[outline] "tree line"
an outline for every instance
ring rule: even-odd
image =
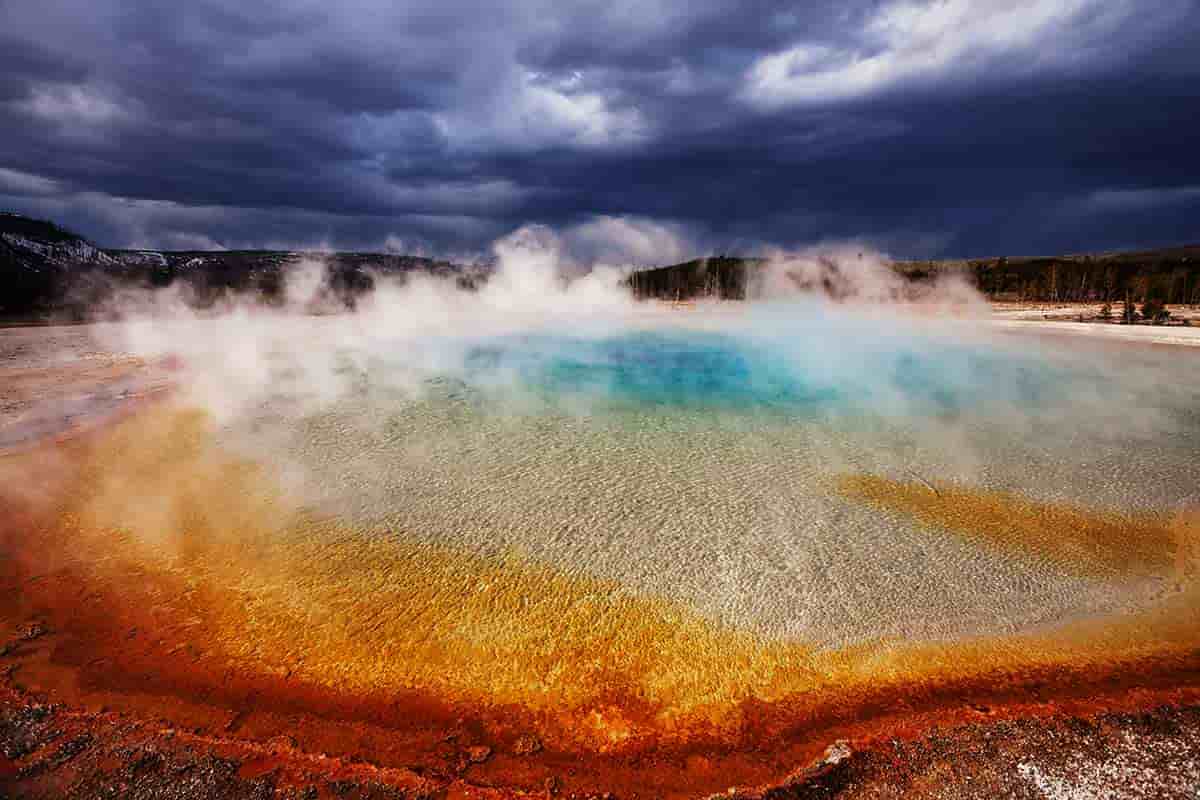
[[[949,274],[961,274],[991,300],[1018,302],[1091,302],[1117,304],[1128,302],[1140,305],[1200,305],[1200,245],[1138,252],[1056,257],[1003,257],[986,259],[894,262],[892,267],[913,282],[930,281]],[[766,260],[719,256],[633,272],[625,281],[637,298],[680,301],[702,298],[745,300],[757,272],[766,266]]]

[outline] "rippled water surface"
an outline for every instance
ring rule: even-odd
[[[381,535],[426,540],[485,555],[515,553],[575,576],[613,579],[643,594],[679,600],[716,620],[776,637],[833,646],[882,637],[942,638],[973,633],[1004,633],[1150,603],[1164,591],[1168,575],[1093,574],[1046,556],[1044,546],[998,547],[940,518],[847,491],[847,481],[861,475],[916,488],[940,504],[945,486],[1038,504],[1025,520],[1061,507],[1097,514],[1170,513],[1195,502],[1200,479],[1200,364],[1190,353],[1138,347],[1103,347],[1016,335],[985,338],[965,327],[880,326],[868,319],[803,317],[774,310],[753,319],[608,329],[597,325],[396,342],[340,355],[337,370],[354,389],[304,413],[299,425],[277,423],[292,412],[286,389],[224,433],[241,448],[270,447],[313,509],[376,527]],[[1005,538],[1018,542],[1029,522],[1017,522]],[[984,512],[964,504],[965,517]]]

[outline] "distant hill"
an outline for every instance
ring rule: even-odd
[[[119,265],[115,259],[83,238],[52,223],[3,212],[0,216],[0,317],[24,317],[55,311],[81,275],[114,269]]]
[[[0,213],[0,319],[35,319],[51,315],[80,317],[117,286],[164,287],[182,281],[196,305],[207,305],[229,291],[253,291],[269,304],[281,298],[286,269],[307,257],[321,259],[330,273],[329,289],[336,301],[348,306],[374,285],[373,275],[399,276],[419,272],[452,277],[468,289],[486,278],[488,267],[457,265],[447,261],[402,255],[352,252],[314,253],[283,251],[171,251],[103,249],[56,224],[11,213]]]
[[[51,316],[81,317],[116,286],[164,287],[182,281],[196,305],[207,305],[230,291],[254,291],[268,304],[281,298],[286,270],[308,256],[326,263],[334,302],[349,307],[374,285],[374,275],[402,276],[416,272],[452,277],[464,288],[474,288],[488,278],[489,265],[457,265],[447,261],[401,255],[357,252],[313,253],[282,251],[174,251],[103,249],[57,224],[10,213],[0,213],[0,319],[35,319]],[[991,299],[1028,302],[1121,301],[1128,295],[1136,304],[1152,298],[1168,304],[1200,304],[1200,245],[1131,252],[1043,257],[1004,257],[966,260],[896,261],[891,266],[913,282],[927,281],[944,274],[962,274]],[[746,298],[755,276],[768,263],[762,259],[719,256],[634,272],[625,281],[638,299],[685,300],[707,297],[735,300]]]
[[[1043,257],[1006,257],[950,261],[920,261],[896,262],[895,267],[910,278],[919,279],[955,272],[965,274],[987,297],[996,300],[1047,302],[1112,301],[1124,300],[1127,291],[1134,302],[1142,302],[1149,298],[1157,299],[1169,304],[1200,304],[1200,244],[1140,251]]]
[[[1134,302],[1140,303],[1152,298],[1171,304],[1200,304],[1200,245],[1131,252],[1045,257],[1004,257],[966,260],[921,261],[895,261],[891,267],[912,281],[927,281],[941,275],[957,273],[964,276],[991,300],[1038,302],[1113,301],[1124,300],[1127,291]],[[723,299],[744,299],[757,271],[767,266],[765,260],[721,256],[635,272],[626,280],[638,299],[685,300],[707,297]]]

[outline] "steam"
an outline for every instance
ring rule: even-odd
[[[497,242],[493,248],[498,261],[497,272],[481,291],[477,302],[489,312],[542,312],[550,314],[562,314],[608,312],[628,312],[631,308],[631,298],[618,287],[622,274],[621,268],[603,264],[594,265],[580,277],[569,278],[565,267],[570,263],[566,259],[562,241],[549,229],[537,226],[522,228]]]
[[[336,302],[320,257],[294,264],[279,304],[239,295],[199,311],[181,289],[117,294],[107,312],[119,321],[93,327],[107,349],[175,363],[177,405],[125,427],[105,452],[88,511],[98,532],[128,525],[133,541],[169,558],[191,537],[252,554],[244,565],[221,555],[222,586],[294,612],[320,593],[339,612],[303,614],[313,628],[280,623],[258,628],[263,636],[303,640],[315,666],[324,641],[344,641],[313,676],[324,680],[347,669],[372,686],[382,673],[397,683],[447,672],[406,646],[388,651],[375,642],[422,640],[430,652],[462,652],[452,677],[504,698],[549,687],[590,699],[590,678],[572,685],[562,660],[580,658],[602,672],[615,662],[604,639],[568,656],[555,628],[568,605],[576,631],[629,632],[623,597],[660,598],[748,639],[834,648],[886,639],[938,640],[1021,631],[1053,621],[1149,606],[1174,590],[1161,569],[1176,534],[1158,516],[1195,502],[1199,365],[1158,351],[1109,351],[996,332],[978,317],[983,299],[956,279],[913,285],[896,276],[882,255],[851,244],[771,255],[757,272],[750,302],[677,306],[635,301],[623,279],[647,240],[644,230],[607,222],[613,245],[580,247],[577,232],[526,226],[494,243],[495,272],[476,290],[434,275],[374,276],[374,289],[349,311]],[[700,706],[691,645],[678,659],[646,676],[679,707]],[[1109,522],[1113,513],[1139,515],[1150,551],[1139,570],[1113,570],[1124,529]],[[390,625],[360,641],[355,613],[375,621],[385,608]],[[732,668],[733,695],[754,696],[761,684]],[[560,576],[585,579],[583,606],[563,590]],[[457,619],[458,591],[471,596],[476,622]],[[485,594],[516,563],[502,602]],[[495,694],[495,660],[505,661],[504,693]],[[1066,541],[1053,530],[1068,523],[1079,530]],[[322,560],[336,551],[338,568],[328,572]],[[739,659],[713,658],[717,672]],[[335,519],[338,531],[307,523]],[[413,618],[435,622],[414,634]]]
[[[634,314],[636,304],[619,286],[622,270],[602,265],[568,279],[562,240],[549,229],[527,226],[495,243],[497,269],[480,291],[463,290],[451,279],[422,274],[402,278],[375,274],[373,291],[349,313],[332,292],[326,265],[318,258],[306,257],[288,269],[282,303],[268,306],[251,293],[225,296],[214,308],[197,309],[181,283],[156,291],[116,289],[101,311],[101,317],[119,322],[95,328],[103,347],[156,362],[168,358],[179,365],[178,388],[183,402],[209,412],[219,424],[228,424],[273,401],[295,418],[319,412],[360,388],[365,375],[409,396],[421,392],[428,378],[460,368],[464,342],[554,326],[570,316],[575,324],[603,315],[615,321]]]
[[[677,305],[635,301],[624,278],[664,231],[609,220],[585,233],[526,226],[494,243],[494,274],[475,290],[432,274],[374,275],[374,288],[348,311],[319,256],[292,265],[279,303],[237,294],[201,310],[183,288],[116,292],[93,331],[105,349],[173,365],[174,397],[74,450],[81,464],[47,463],[14,479],[57,483],[55,496],[30,498],[61,516],[61,541],[92,581],[112,580],[123,603],[160,571],[188,590],[174,600],[207,636],[218,675],[285,675],[295,683],[380,696],[420,690],[458,702],[551,711],[540,733],[604,748],[663,730],[680,741],[753,724],[744,709],[773,706],[794,726],[793,701],[845,702],[847,687],[892,686],[1044,665],[1121,659],[1145,646],[1194,649],[1196,454],[1200,449],[1200,365],[1163,351],[1073,346],[999,332],[978,317],[983,300],[957,279],[912,285],[895,274],[881,254],[849,244],[771,255],[755,273],[750,302]],[[1063,651],[1055,625],[1093,621],[1079,649]],[[633,716],[614,698],[638,698]],[[32,538],[39,573],[47,556]]]
[[[1072,494],[1021,469],[997,468],[993,455],[1005,447],[1014,462],[1037,463],[1053,451],[1063,477],[1092,476],[1107,483],[1094,497],[1111,508],[1145,500],[1143,485],[1121,486],[1098,473],[1122,458],[1141,458],[1145,443],[1191,431],[1182,413],[1199,381],[1161,382],[1163,356],[1123,354],[1119,371],[1107,353],[1085,345],[1070,352],[1037,339],[999,333],[986,325],[987,303],[964,279],[950,276],[915,283],[894,271],[885,255],[853,242],[795,251],[771,250],[751,279],[748,303],[702,303],[690,312],[634,300],[623,278],[658,249],[674,259],[694,248],[682,229],[623,218],[604,218],[560,232],[541,226],[524,226],[493,244],[495,270],[483,285],[468,291],[449,277],[373,275],[374,288],[349,311],[338,300],[321,257],[307,256],[289,269],[281,302],[267,305],[251,294],[227,296],[213,308],[197,309],[181,283],[158,291],[119,290],[102,313],[117,323],[94,328],[106,349],[174,364],[177,399],[184,405],[204,410],[243,454],[310,482],[308,455],[296,456],[306,424],[330,414],[374,442],[416,405],[445,406],[470,397],[473,414],[590,419],[595,426],[620,414],[701,415],[709,429],[742,428],[786,419],[821,420],[819,460],[829,469],[986,484],[1056,500]],[[1070,454],[1074,437],[1097,449],[1085,459]],[[1177,491],[1151,487],[1157,502],[1180,502]],[[356,467],[372,485],[371,471],[395,468],[364,463]],[[1185,377],[1195,374],[1191,364],[1175,368]]]
[[[919,306],[922,312],[933,314],[952,313],[983,317],[988,311],[987,301],[962,275],[954,273],[919,282],[909,280],[894,269],[886,256],[869,248],[847,244],[835,244],[792,253],[781,251],[769,251],[766,266],[751,289],[751,296],[758,299],[805,296],[824,298],[835,302],[863,306]]]
[[[177,375],[181,400],[208,412],[222,425],[257,416],[266,405],[287,410],[281,422],[321,413],[369,386],[418,400],[446,380],[505,385],[515,394],[528,395],[539,363],[588,361],[582,368],[620,367],[595,363],[608,357],[588,343],[645,335],[683,337],[700,348],[709,336],[760,355],[746,377],[750,391],[773,370],[814,390],[843,394],[848,411],[927,421],[929,397],[942,393],[961,403],[985,404],[1024,430],[1033,421],[1075,414],[1086,405],[1100,435],[1110,420],[1125,418],[1124,426],[1155,430],[1172,422],[1157,412],[1158,402],[1144,404],[1135,422],[1128,422],[1128,406],[1141,389],[1129,380],[1109,381],[1098,372],[1072,386],[1073,397],[1058,396],[1052,378],[1037,403],[1022,395],[1021,376],[1063,367],[1052,347],[1016,354],[1012,338],[991,334],[979,320],[988,313],[987,302],[959,276],[914,283],[895,272],[884,255],[851,242],[794,252],[771,251],[750,282],[748,303],[714,304],[695,314],[673,311],[657,303],[636,302],[623,282],[632,264],[582,258],[625,254],[644,259],[649,243],[678,255],[691,246],[665,229],[610,218],[560,234],[541,226],[523,227],[494,243],[495,271],[480,288],[468,291],[446,277],[373,275],[374,289],[348,312],[333,292],[324,262],[307,256],[288,271],[282,303],[266,306],[251,294],[226,296],[215,308],[196,310],[182,283],[157,291],[120,290],[113,294],[102,315],[120,322],[95,329],[103,347],[156,361],[168,358],[182,366]],[[594,382],[573,396],[574,410],[583,411],[612,390],[611,381]],[[478,349],[501,346],[509,353],[489,370],[479,370]],[[997,362],[989,376],[980,365],[989,357]],[[709,369],[700,360],[683,371]]]
[[[666,228],[607,218],[560,234],[541,226],[523,227],[494,243],[495,271],[479,290],[464,290],[451,279],[424,274],[405,276],[373,275],[374,289],[348,312],[331,289],[328,271],[320,257],[307,256],[288,269],[282,303],[263,305],[252,293],[226,296],[213,308],[197,310],[182,283],[156,291],[118,289],[103,309],[103,316],[120,322],[96,329],[104,347],[155,361],[167,358],[183,366],[177,375],[182,401],[211,413],[219,424],[229,424],[272,403],[294,419],[322,412],[370,383],[412,398],[423,395],[435,379],[464,379],[471,350],[481,344],[525,336],[601,338],[646,332],[696,329],[737,336],[769,333],[779,320],[771,315],[757,316],[753,308],[726,311],[710,319],[689,320],[652,303],[636,303],[622,281],[632,265],[595,259],[621,257],[646,258],[652,245],[675,257],[689,246]],[[753,288],[753,298],[796,303],[802,326],[822,320],[811,332],[821,339],[835,316],[853,329],[853,314],[882,309],[899,319],[917,306],[925,313],[980,308],[984,303],[966,284],[936,284],[914,289],[891,269],[882,255],[847,245],[797,253],[774,252]],[[486,377],[494,385],[499,377],[494,372]]]

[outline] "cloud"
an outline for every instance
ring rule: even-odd
[[[282,208],[203,206],[90,193],[71,192],[33,197],[5,193],[5,187],[0,183],[0,207],[12,207],[40,218],[74,221],[74,226],[103,246],[120,248],[222,249],[330,250],[387,251],[389,235],[394,245],[403,230],[403,240],[417,244],[428,255],[475,257],[490,241],[512,227],[491,220],[457,215],[411,214],[369,216],[309,211],[292,207]]]
[[[132,114],[97,88],[84,85],[50,85],[33,87],[30,98],[17,105],[33,117],[66,126],[104,125],[131,118]]]
[[[1085,206],[1093,209],[1107,211],[1139,211],[1200,201],[1200,185],[1166,188],[1140,189],[1109,189],[1097,191],[1089,195],[1085,201]]]
[[[536,72],[526,71],[514,76],[511,82],[498,88],[495,96],[469,108],[459,108],[436,114],[434,120],[440,134],[454,149],[481,150],[498,149],[521,152],[567,147],[586,149],[600,149],[637,144],[648,136],[648,123],[636,107],[620,107],[602,93],[580,89],[578,72],[562,80],[551,80]]]
[[[52,179],[12,169],[0,168],[0,194],[10,194],[24,196],[50,195],[58,193],[60,189],[59,183]]]
[[[1080,198],[1120,186],[1153,192],[1200,184],[1200,155],[1190,140],[1199,66],[1200,12],[1183,0],[1159,0],[1151,12],[1126,0],[1002,0],[998,2],[877,0],[780,4],[771,0],[715,0],[706,4],[503,0],[483,9],[468,0],[233,3],[229,0],[44,0],[6,5],[0,52],[0,200],[9,208],[47,214],[105,244],[195,242],[230,246],[268,242],[383,247],[389,236],[433,252],[475,252],[527,222],[562,230],[569,246],[590,247],[588,233],[623,220],[628,248],[604,253],[605,259],[662,262],[672,253],[854,238],[951,255],[1107,246],[1112,228],[1103,204],[1085,205],[1068,230],[1051,223]],[[1179,223],[1143,219],[1138,239],[1151,244],[1179,235]]]
[[[905,0],[883,5],[853,40],[838,45],[804,42],[758,59],[747,73],[744,97],[753,104],[769,107],[792,104],[810,104],[851,99],[904,84],[935,82],[948,76],[959,82],[967,78],[994,79],[996,69],[1010,77],[1078,67],[1086,62],[1106,59],[1106,46],[1116,34],[1126,35],[1149,22],[1141,4],[1124,0]]]

